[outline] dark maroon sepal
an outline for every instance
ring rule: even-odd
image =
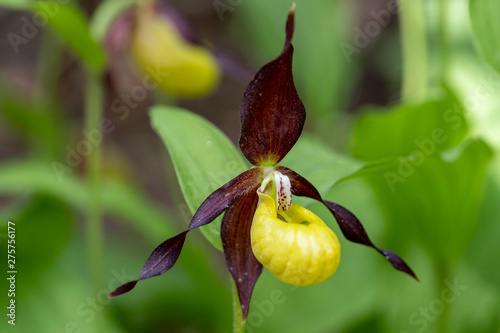
[[[254,256],[251,246],[250,230],[254,214],[258,203],[257,188],[255,190],[239,198],[231,207],[227,209],[223,218],[221,228],[221,237],[228,269],[233,278],[237,288],[240,303],[241,307],[243,320],[247,318],[252,291],[262,271],[262,265]]]
[[[302,131],[305,120],[305,109],[298,95],[293,81],[292,68],[293,48],[291,41],[294,30],[294,8],[292,7],[288,16],[286,27],[286,41],[283,51],[276,59],[262,67],[250,83],[244,95],[240,110],[241,123],[240,148],[247,159],[254,165],[273,165],[279,162],[290,150],[298,139]]]
[[[239,175],[208,196],[195,213],[187,230],[167,240],[158,246],[152,253],[147,260],[138,279],[127,283],[119,287],[108,295],[111,297],[117,296],[128,292],[134,288],[138,281],[160,275],[169,270],[176,262],[181,252],[187,233],[191,230],[210,223],[225,210],[241,197],[252,191],[255,192],[260,180],[261,174],[261,170],[257,168],[252,168]]]
[[[320,194],[314,186],[309,181],[292,170],[281,166],[276,169],[290,178],[292,194],[299,196],[305,196],[323,202],[328,209],[332,212],[344,236],[350,241],[372,247],[380,253],[398,270],[408,274],[418,281],[417,277],[410,267],[396,254],[389,250],[377,248],[369,238],[363,226],[357,217],[347,209],[342,206],[332,202],[323,200]]]

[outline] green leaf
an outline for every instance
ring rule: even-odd
[[[465,118],[465,110],[458,100],[449,92],[445,98],[420,104],[398,105],[388,110],[374,109],[364,113],[359,117],[353,129],[352,142],[353,154],[360,159],[369,160],[377,160],[388,157],[394,157],[425,154],[427,156],[439,151],[448,149],[457,145],[464,139],[468,130],[468,124]]]
[[[18,95],[10,89],[4,89],[0,88],[0,113],[5,117],[5,121],[10,131],[14,132],[25,141],[30,144],[34,152],[39,154],[39,156],[54,156],[63,149],[64,137],[71,128],[68,124],[62,122],[63,119],[53,111],[57,108],[55,106],[42,103],[38,101],[35,102]],[[58,130],[54,131],[57,126]]]
[[[500,2],[496,0],[470,0],[470,17],[475,44],[485,61],[496,70],[500,73],[500,22],[498,19],[498,14],[500,11]]]
[[[12,9],[21,10],[28,10],[34,2],[31,0],[0,0],[0,6]]]
[[[87,21],[85,15],[77,6],[70,4],[65,4],[55,1],[38,1],[34,4],[32,9],[34,13],[39,13],[48,19],[48,25],[61,39],[68,48],[86,65],[91,69],[98,73],[102,71],[106,62],[104,49],[94,40],[90,33]]]
[[[85,212],[87,208],[87,187],[84,182],[70,174],[65,174],[59,179],[54,168],[56,164],[51,165],[36,161],[25,161],[21,162],[8,162],[0,166],[0,195],[8,195],[12,196],[25,195],[36,193],[46,193],[61,199],[73,207]],[[142,192],[130,185],[108,180],[103,180],[101,198],[104,211],[119,218],[140,232],[146,237],[154,242],[162,241],[175,231],[171,228],[173,219],[165,212],[149,202]]]
[[[33,286],[44,271],[50,268],[70,239],[73,218],[72,213],[68,206],[59,200],[49,196],[38,195],[34,197],[24,210],[19,215],[13,216],[9,216],[8,220],[0,221],[0,234],[7,234],[8,226],[15,228],[14,247],[15,269],[9,269],[14,271],[18,270],[24,272],[18,276],[19,289],[18,287],[18,294],[25,295],[30,293],[29,288]],[[1,241],[2,245],[2,251],[7,252],[7,246],[5,241]],[[14,223],[14,225],[8,225],[8,221]]]
[[[348,178],[363,177],[372,185],[386,213],[390,232],[389,238],[399,244],[407,245],[416,240],[428,250],[437,263],[448,267],[455,263],[468,245],[474,233],[478,219],[477,214],[481,200],[486,168],[492,156],[492,151],[483,141],[477,140],[460,146],[452,152],[443,153],[439,156],[427,156],[420,160],[411,157],[367,166]]]
[[[500,267],[491,265],[491,262],[495,262],[497,258],[497,254],[500,253],[500,243],[497,238],[500,233],[500,209],[497,208],[500,201],[500,174],[498,171],[500,168],[500,151],[497,149],[494,160],[491,163],[485,188],[485,193],[479,213],[479,224],[472,243],[465,256],[468,260],[469,264],[474,267],[473,271],[480,272],[481,277],[489,282],[489,284],[496,285],[500,292]]]
[[[151,115],[152,126],[163,140],[170,154],[181,189],[189,209],[194,213],[209,194],[248,168],[241,156],[229,139],[213,125],[201,117],[197,115],[179,108],[163,106],[154,106]],[[201,228],[202,232],[209,241],[219,249],[222,249],[220,237],[220,217],[214,222]]]
[[[136,3],[136,0],[108,0],[100,3],[93,14],[90,26],[91,33],[94,38],[98,41],[104,41],[107,32],[114,19],[122,12]]]

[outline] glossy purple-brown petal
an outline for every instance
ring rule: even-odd
[[[176,262],[180,254],[188,231],[185,231],[167,240],[161,244],[151,253],[144,266],[138,279],[124,284],[119,287],[109,294],[109,297],[114,297],[128,292],[134,288],[138,281],[160,275],[169,270]]]
[[[181,252],[187,233],[191,230],[207,224],[211,222],[241,197],[246,195],[252,191],[254,192],[260,181],[261,175],[261,170],[257,168],[252,168],[239,175],[208,196],[195,213],[187,230],[167,240],[161,244],[151,253],[144,266],[138,279],[127,283],[119,287],[108,295],[111,297],[117,296],[130,291],[134,288],[138,281],[160,275],[169,270],[176,262]]]
[[[221,230],[221,237],[228,269],[233,278],[236,285],[243,316],[243,321],[247,318],[251,296],[254,286],[262,271],[262,265],[254,256],[251,246],[250,230],[253,218],[258,203],[257,186],[255,190],[240,198],[230,207],[226,211],[222,221]]]
[[[377,248],[370,239],[359,219],[354,214],[344,207],[338,204],[329,201],[323,200],[315,187],[307,180],[289,168],[283,167],[278,167],[277,170],[290,178],[292,190],[292,194],[299,196],[304,196],[315,199],[323,203],[331,212],[334,216],[344,236],[350,241],[371,247],[381,254],[392,264],[394,268],[407,274],[418,280],[412,269],[396,254],[389,250]]]
[[[369,246],[374,248],[378,250],[374,245],[367,234],[363,226],[359,220],[348,210],[342,206],[332,202],[324,200],[326,201],[323,201],[326,206],[332,213],[337,221],[342,232],[347,239],[353,242]]]
[[[317,200],[321,202],[323,201],[321,196],[317,189],[306,179],[294,171],[286,167],[278,166],[276,170],[289,177],[292,190],[292,194],[299,196],[303,196],[311,198]]]
[[[286,30],[286,39],[283,51],[277,58],[260,69],[249,85],[244,95],[240,110],[241,123],[240,148],[247,159],[254,165],[273,165],[279,162],[290,150],[298,139],[302,131],[305,120],[305,109],[298,95],[293,81],[292,68],[293,48],[291,41],[294,30],[294,8],[292,8],[287,19]]]
[[[380,249],[380,248],[376,250],[383,255],[393,266],[395,268],[400,271],[404,272],[408,274],[418,281],[420,280],[418,278],[413,271],[405,262],[401,257],[395,253],[389,250],[385,249]]]
[[[389,250],[377,248],[371,241],[361,223],[355,215],[344,207],[335,203],[328,201],[323,201],[326,206],[333,214],[346,238],[351,241],[369,246],[373,248],[383,255],[396,269],[410,275],[418,281],[417,277],[411,268],[405,263],[403,259],[393,252]]]
[[[189,226],[189,230],[205,225],[207,220],[212,221],[231,205],[240,197],[253,191],[261,181],[262,171],[260,168],[252,168],[239,175],[208,196],[195,213]]]

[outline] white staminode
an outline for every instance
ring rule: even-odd
[[[276,197],[275,199],[277,207],[277,211],[283,210],[284,212],[290,208],[292,195],[291,190],[291,185],[289,177],[285,175],[271,167],[266,167],[264,170],[263,180],[259,189],[260,192],[264,192],[268,184],[273,180],[276,186]]]

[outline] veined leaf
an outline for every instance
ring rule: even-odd
[[[362,114],[358,119],[354,127],[352,139],[352,148],[354,156],[366,160],[377,160],[390,157],[408,156],[421,153],[428,156],[440,151],[448,149],[457,145],[464,139],[468,130],[468,124],[465,118],[465,111],[462,105],[449,91],[445,98],[418,104],[398,105],[386,111],[374,109]]]
[[[412,157],[393,161],[393,163],[377,163],[367,166],[356,173],[346,178],[364,177],[374,189],[385,211],[389,224],[390,238],[404,245],[416,240],[424,246],[440,264],[452,265],[461,255],[471,240],[478,220],[478,209],[481,201],[486,168],[492,156],[492,149],[482,141],[478,140],[464,144],[456,149],[453,157],[443,157],[444,154],[416,159]]]
[[[248,168],[240,154],[228,138],[213,125],[198,115],[175,107],[154,106],[151,113],[151,119],[152,125],[164,142],[172,159],[179,183],[186,202],[193,214],[209,194]],[[212,223],[200,228],[205,237],[218,249],[222,249],[220,234],[220,225],[221,219],[220,217]]]
[[[0,195],[20,195],[38,193],[46,193],[61,199],[73,207],[85,212],[87,205],[87,187],[81,180],[69,174],[64,175],[62,181],[59,180],[53,168],[46,163],[34,161],[4,163],[0,168]],[[132,226],[149,239],[155,242],[162,240],[174,231],[169,222],[173,220],[168,214],[150,203],[138,189],[115,181],[103,180],[101,198],[104,212],[118,217]]]
[[[98,73],[104,68],[106,59],[104,50],[93,38],[90,33],[88,23],[83,12],[77,6],[70,4],[65,4],[55,1],[36,1],[31,9],[35,13],[39,13],[48,19],[48,25],[60,38],[67,47],[86,65],[91,69]]]

